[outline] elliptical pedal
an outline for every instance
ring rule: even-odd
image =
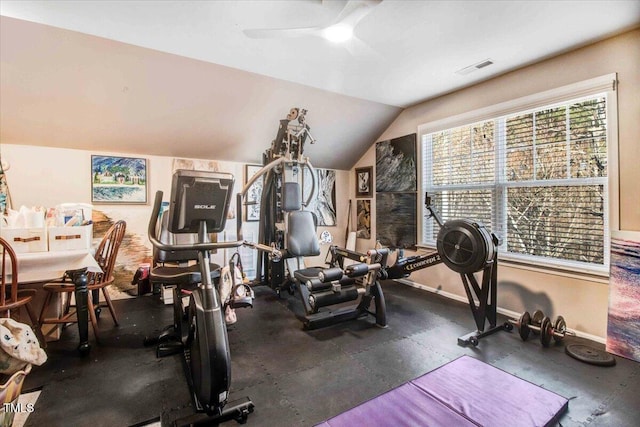
[[[171,341],[167,342],[161,343],[156,347],[156,356],[159,358],[180,353],[183,350],[184,346],[181,342],[175,341]]]

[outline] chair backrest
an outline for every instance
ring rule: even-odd
[[[105,234],[98,247],[95,254],[95,259],[102,269],[102,273],[94,273],[89,276],[90,283],[101,283],[112,280],[113,272],[118,251],[124,236],[126,228],[126,221],[120,220],[113,224]]]
[[[17,257],[15,252],[8,242],[2,238],[0,238],[0,259],[1,263],[0,268],[0,280],[1,284],[0,289],[0,307],[4,306],[8,303],[13,302],[17,300],[18,282]]]

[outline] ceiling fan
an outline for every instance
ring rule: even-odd
[[[261,29],[248,29],[242,30],[247,37],[256,39],[277,38],[288,38],[308,36],[318,36],[337,43],[344,42],[352,38],[354,29],[362,19],[370,13],[383,0],[348,0],[344,7],[335,20],[325,26],[295,28]]]

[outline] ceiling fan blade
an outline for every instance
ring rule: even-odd
[[[289,38],[306,36],[311,35],[316,35],[324,28],[320,27],[303,27],[301,28],[270,29],[246,29],[242,31],[247,37],[256,39],[279,38]]]
[[[361,19],[363,19],[377,5],[383,0],[349,0],[337,17],[331,24],[321,27],[284,28],[276,29],[263,28],[261,29],[244,29],[243,32],[247,37],[256,39],[279,38],[289,38],[313,35],[321,36],[323,30],[337,24],[344,24],[353,29]]]
[[[354,36],[353,38],[344,44],[345,49],[349,52],[351,56],[358,59],[370,61],[383,61],[384,57],[377,51],[371,47],[365,42],[357,37]]]
[[[349,0],[346,4],[343,9],[335,20],[332,25],[343,24],[350,26],[351,28],[355,28],[359,21],[372,11],[375,6],[382,2],[382,0]]]

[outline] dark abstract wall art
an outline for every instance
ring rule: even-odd
[[[315,197],[312,197],[308,205],[305,209],[315,213],[318,220],[318,226],[337,226],[336,211],[336,171],[327,169],[315,169],[316,175],[316,192]],[[303,186],[303,202],[307,200],[311,191],[311,178],[309,175],[309,168],[303,168],[304,173]]]
[[[411,134],[401,137],[376,143],[376,192],[392,192],[417,191],[416,146],[416,134]]]
[[[415,249],[417,232],[416,224],[417,210],[416,204],[417,202],[416,193],[377,193],[376,198],[376,238],[383,245],[387,247],[394,248]]]

